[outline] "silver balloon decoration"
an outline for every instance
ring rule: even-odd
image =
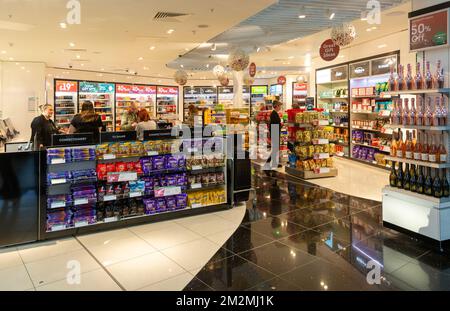
[[[335,43],[341,47],[346,46],[353,42],[355,40],[356,36],[356,31],[355,27],[351,24],[345,23],[341,24],[341,25],[333,27],[331,33],[331,38]]]
[[[250,61],[249,56],[245,51],[238,49],[237,49],[230,54],[229,59],[229,64],[233,71],[242,71],[248,67]]]
[[[248,72],[244,75],[243,79],[244,85],[249,86],[253,85],[255,80],[254,78],[250,76]]]
[[[225,73],[223,74],[218,77],[218,81],[220,82],[221,86],[228,86],[230,81],[227,73]]]
[[[220,65],[216,65],[213,69],[213,73],[217,78],[224,74],[225,73],[225,69],[224,67]]]
[[[188,75],[185,71],[181,70],[179,70],[175,73],[174,78],[176,83],[182,86],[187,84],[188,79]]]

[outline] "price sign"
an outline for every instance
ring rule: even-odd
[[[409,28],[410,44],[410,51],[418,51],[436,48],[439,47],[448,47],[448,40],[449,27],[448,18],[448,9],[438,11],[418,16],[414,16],[414,12],[410,14]]]
[[[74,204],[75,206],[88,204],[89,202],[87,198],[83,198],[79,199],[76,199],[74,202]]]
[[[117,199],[117,196],[115,195],[105,195],[103,201],[107,202],[108,201],[113,201]]]
[[[67,227],[63,224],[64,225],[55,225],[51,227],[51,231],[56,232],[54,231],[59,231],[67,229],[65,228]]]
[[[56,201],[51,203],[51,207],[49,208],[54,209],[64,207],[66,206],[66,202],[64,201]]]
[[[160,197],[171,196],[181,194],[181,187],[177,186],[179,187],[165,187],[155,188],[154,193],[155,193],[155,197]]]
[[[118,217],[107,217],[109,218],[104,218],[104,223],[106,223],[118,221]]]
[[[65,178],[62,178],[58,179],[52,179],[51,182],[52,185],[63,184],[67,182],[67,179]]]
[[[75,222],[75,228],[84,227],[89,225],[89,222],[87,221],[77,221],[79,222]]]
[[[313,144],[318,145],[329,144],[329,140],[327,139],[314,139],[313,142]]]
[[[147,154],[149,156],[157,156],[159,153],[156,151],[148,151]]]
[[[66,162],[66,160],[64,159],[52,159],[51,162],[51,164],[65,164]]]
[[[78,88],[78,83],[74,81],[69,81],[57,80],[55,83],[55,91],[57,92],[72,93],[77,92]]]
[[[331,169],[330,171],[330,168],[325,168],[326,167],[322,168],[319,168],[314,171],[317,174],[321,174],[330,173]]]
[[[196,184],[191,184],[191,189],[199,189],[203,186],[202,185],[201,183],[194,183]]]
[[[107,177],[107,181],[110,182],[119,182],[136,181],[137,179],[137,173],[135,172],[121,172],[117,173],[108,173]]]
[[[314,154],[314,159],[328,159],[330,157],[329,153],[316,153],[318,154]]]
[[[195,170],[201,170],[204,168],[200,165],[194,165],[196,166],[192,166],[192,167],[193,172]]]
[[[104,160],[109,160],[116,159],[116,155],[114,154],[104,154],[103,157]]]
[[[202,206],[202,204],[200,203],[194,203],[192,204],[191,205],[192,210],[193,209],[197,208],[201,208]]]
[[[142,196],[142,192],[130,192],[129,194],[129,198],[133,198]]]

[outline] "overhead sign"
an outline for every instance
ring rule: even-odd
[[[390,56],[373,60],[371,62],[371,74],[374,75],[388,74],[390,71],[391,65],[393,68],[397,68],[397,55],[392,55],[394,56]]]
[[[268,86],[252,86],[251,89],[251,94],[258,95],[267,95],[268,91]]]
[[[77,92],[78,90],[78,84],[76,81],[72,81],[56,80],[55,85],[55,91],[58,92],[65,92],[70,93]]]
[[[348,66],[346,65],[338,67],[336,67],[331,69],[331,81],[336,81],[347,80],[348,78]]]
[[[449,46],[449,40],[448,36],[449,32],[449,9],[447,9],[438,11],[414,17],[410,18],[409,25],[410,51],[417,51],[445,47]]]
[[[257,70],[256,65],[255,63],[251,63],[249,66],[249,74],[251,77],[255,77],[256,73]]]
[[[366,77],[370,75],[370,61],[366,61],[364,62],[350,64],[350,77],[353,78]]]
[[[157,89],[157,93],[160,95],[178,95],[178,87],[158,87]]]
[[[324,41],[321,46],[319,52],[322,59],[326,61],[332,61],[337,58],[338,54],[339,56],[340,49],[339,45],[335,44],[335,42],[331,39],[327,39],[329,40]]]
[[[145,95],[149,95],[156,94],[156,86],[137,85],[125,84],[116,84],[116,93],[119,94],[128,94]]]
[[[293,91],[293,95],[303,96],[306,97],[307,95],[308,87],[307,83],[294,83]]]
[[[286,83],[286,77],[284,76],[279,76],[277,80],[278,84],[283,85]]]
[[[89,93],[114,93],[115,88],[114,84],[106,83],[86,82],[80,82],[80,92]]]

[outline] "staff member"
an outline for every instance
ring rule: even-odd
[[[138,140],[144,140],[144,131],[152,130],[156,130],[157,129],[157,125],[155,121],[151,120],[148,112],[146,109],[142,109],[138,114],[138,118],[139,122],[136,127],[136,129]]]
[[[54,112],[53,106],[46,104],[41,107],[42,114],[39,116],[34,118],[31,124],[32,133],[31,135],[30,142],[34,143],[35,148],[49,147],[52,143],[52,135],[57,134],[63,133],[65,132],[56,126],[52,119]]]
[[[281,137],[281,119],[279,113],[282,108],[282,103],[276,100],[273,103],[273,108],[272,112],[270,116],[270,126],[269,131],[271,139],[273,134],[278,136],[278,144],[274,146],[274,141],[271,142],[271,149],[272,149],[270,157],[267,160],[267,164],[270,164],[271,169],[278,167],[283,167],[279,163],[279,154]],[[278,133],[273,133],[272,131],[276,131]]]
[[[121,129],[124,131],[134,131],[136,128],[138,121],[138,113],[139,111],[138,106],[136,102],[131,102],[129,109],[128,109],[122,114],[121,119]]]
[[[74,116],[71,122],[70,128],[69,129],[69,133],[93,133],[94,142],[99,143],[100,133],[104,128],[101,118],[98,114],[95,113],[93,102],[87,101],[82,104],[81,113]]]

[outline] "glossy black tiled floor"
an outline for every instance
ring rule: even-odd
[[[255,192],[247,204],[247,211],[241,225],[211,260],[184,290],[254,290],[258,291],[293,290],[362,290],[369,291],[392,290],[450,290],[450,252],[441,252],[429,243],[383,227],[380,202],[357,198],[342,194],[301,181],[287,179],[284,175],[277,173],[270,176],[256,169],[253,176]],[[380,284],[369,285],[372,268],[366,267],[369,262],[377,263],[380,267]]]

